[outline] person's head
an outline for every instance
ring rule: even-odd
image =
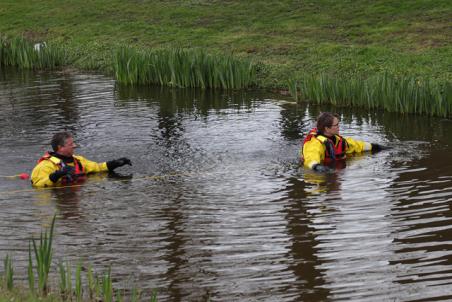
[[[317,121],[317,130],[328,136],[336,135],[339,134],[339,115],[328,112],[323,112],[318,116]]]
[[[69,132],[60,132],[55,134],[52,138],[51,143],[52,148],[55,152],[65,156],[72,156],[74,153],[74,149],[76,148],[76,144],[74,143],[72,134]]]

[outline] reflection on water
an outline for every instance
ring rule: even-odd
[[[55,245],[55,262],[63,259],[75,263],[80,259],[93,264],[98,272],[111,266],[117,287],[129,287],[131,282],[147,291],[157,287],[160,301],[320,301],[336,300],[379,301],[447,300],[451,298],[452,264],[450,245],[452,241],[451,214],[451,121],[439,119],[295,104],[276,96],[256,91],[232,92],[120,87],[104,76],[57,73],[18,73],[3,70],[0,74],[0,155],[4,159],[0,175],[5,176],[31,171],[36,161],[49,147],[49,139],[56,130],[67,129],[73,132],[80,146],[79,152],[92,160],[103,161],[122,156],[129,156],[135,165],[118,169],[118,175],[101,174],[90,177],[82,187],[33,190],[28,182],[4,177],[0,178],[0,258],[12,253],[19,278],[26,278],[27,244],[31,235],[39,234],[41,227],[49,224],[54,211],[58,211]],[[320,110],[336,111],[342,115],[341,132],[346,136],[394,146],[390,151],[358,156],[348,159],[346,167],[326,176],[298,167],[298,149],[304,132],[309,130]]]

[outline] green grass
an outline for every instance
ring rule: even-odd
[[[262,88],[285,90],[288,83],[296,79],[301,84],[306,75],[324,75],[330,79],[346,79],[350,81],[373,81],[386,75],[400,79],[419,79],[432,87],[431,91],[435,96],[436,86],[449,86],[452,81],[452,30],[450,23],[452,8],[449,0],[363,0],[351,1],[315,0],[247,1],[191,0],[137,1],[103,0],[62,2],[53,0],[33,1],[3,0],[0,9],[0,35],[7,37],[23,36],[32,43],[46,41],[48,45],[64,47],[64,64],[81,69],[101,71],[116,76],[121,83],[138,83],[150,76],[146,68],[134,69],[144,62],[150,62],[149,54],[159,52],[162,63],[166,55],[162,49],[183,50],[201,49],[206,54],[227,58],[230,54],[235,59],[259,62],[251,82]],[[180,63],[177,67],[181,75],[176,82],[172,73],[165,73],[166,79],[155,74],[151,82],[178,87],[191,87],[195,82],[197,86],[210,87],[205,79],[213,76],[194,77],[195,70]],[[432,106],[417,100],[414,105],[386,104],[386,108],[398,108],[404,112],[424,112],[424,108],[432,108],[432,114],[445,111],[436,105]],[[405,99],[417,89],[403,93]],[[167,65],[160,70],[172,70]],[[410,80],[404,81],[409,89]],[[139,55],[131,54],[133,48]],[[349,82],[339,86],[351,86]],[[358,94],[362,92],[354,91],[350,94]],[[288,87],[292,90],[300,88]]]
[[[261,74],[259,86],[270,87],[282,87],[294,72],[336,74],[369,74],[380,72],[399,73],[438,79],[451,79],[450,67],[452,58],[451,31],[449,23],[452,10],[449,0],[355,1],[312,0],[304,1],[293,0],[271,1],[224,1],[206,0],[138,1],[100,0],[88,1],[74,0],[69,3],[49,0],[39,2],[4,0],[0,9],[0,34],[11,36],[23,35],[34,42],[48,41],[60,43],[66,46],[75,66],[109,70],[112,55],[109,51],[123,44],[141,49],[174,47],[183,48],[202,48],[209,53],[224,52],[250,58],[265,63],[267,72]]]

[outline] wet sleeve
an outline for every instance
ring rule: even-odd
[[[85,170],[86,175],[87,174],[91,173],[108,171],[108,169],[106,163],[107,162],[100,163],[96,163],[98,162],[91,161],[81,156],[77,156],[76,158],[80,161]]]
[[[325,152],[324,147],[322,143],[316,139],[311,139],[310,141],[306,142],[303,146],[302,153],[304,160],[304,166],[308,168],[312,169],[314,165],[319,164],[321,164],[324,159],[325,155]]]
[[[373,148],[372,147],[370,143],[358,140],[355,140],[351,138],[346,138],[347,146],[347,148],[346,153],[350,154],[351,153],[360,153],[365,151],[369,151]]]
[[[51,163],[47,161],[43,161],[40,163],[33,169],[31,177],[31,181],[33,186],[38,187],[44,187],[53,186],[56,184],[50,180],[49,175],[56,171],[57,167]]]

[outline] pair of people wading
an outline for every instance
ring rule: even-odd
[[[117,168],[126,165],[132,165],[131,160],[125,157],[101,163],[91,161],[81,156],[73,154],[77,146],[71,133],[67,132],[59,132],[54,135],[51,142],[53,151],[47,152],[39,159],[38,163],[32,171],[31,178],[32,185],[36,187],[45,187],[78,183],[83,181],[88,173],[112,171]],[[348,154],[365,152],[366,151],[379,151],[389,148],[381,145],[343,137],[339,133],[339,115],[327,112],[322,112],[317,119],[317,126],[308,133],[304,140],[303,145],[300,151],[300,157],[305,167],[320,172],[325,172],[332,171],[331,165],[344,162]]]

